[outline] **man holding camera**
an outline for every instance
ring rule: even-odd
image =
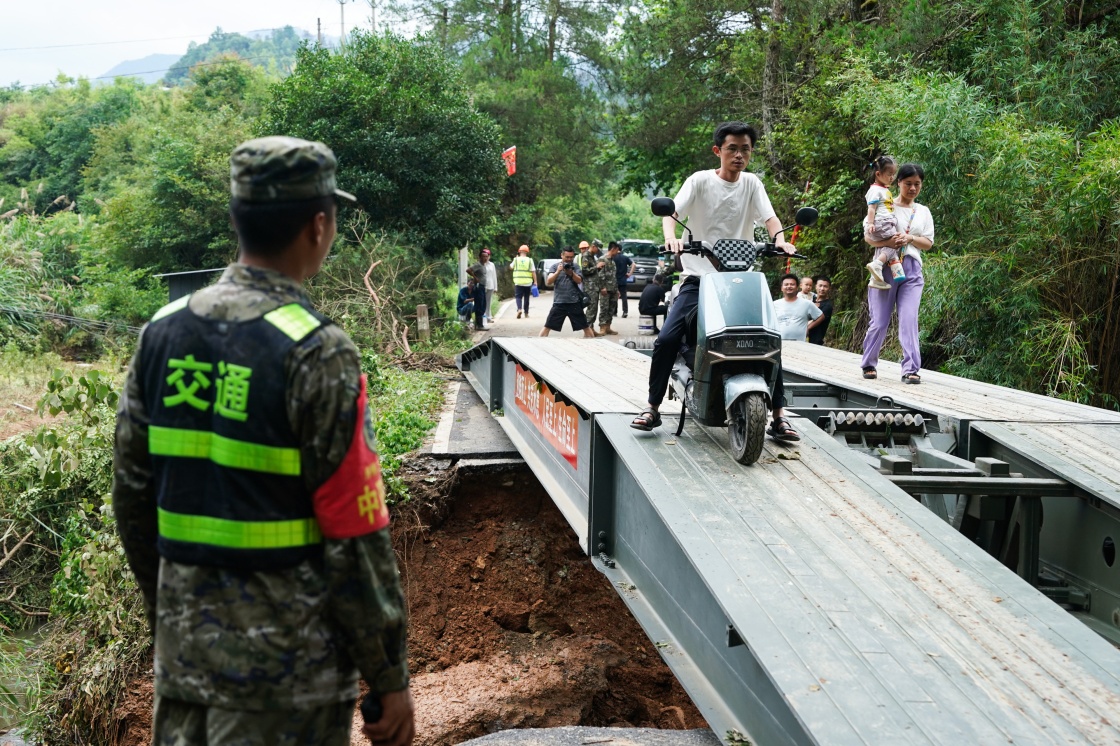
[[[571,247],[565,247],[561,253],[561,259],[552,274],[546,277],[546,285],[554,287],[553,305],[540,333],[540,337],[547,337],[550,331],[561,331],[565,317],[570,320],[573,331],[582,331],[585,337],[593,338],[594,334],[588,324],[584,310],[584,296],[581,288],[583,278],[579,268],[574,261],[575,253]]]

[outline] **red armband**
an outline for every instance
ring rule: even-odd
[[[348,451],[335,473],[315,491],[313,498],[314,509],[323,537],[330,539],[344,539],[365,535],[381,529],[389,524],[389,514],[385,499],[386,495],[377,453],[369,447],[363,430],[367,413],[367,395],[366,378],[363,374],[360,378],[360,392],[357,400],[354,431]]]

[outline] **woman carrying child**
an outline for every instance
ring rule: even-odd
[[[891,248],[900,253],[904,280],[889,285],[884,289],[869,283],[868,296],[870,323],[864,341],[862,362],[863,378],[876,379],[879,354],[885,338],[893,310],[897,304],[899,324],[899,340],[903,350],[901,363],[902,381],[909,384],[919,384],[921,361],[918,333],[918,315],[924,283],[922,272],[922,253],[933,246],[935,232],[933,219],[928,208],[916,202],[924,181],[924,170],[918,164],[904,164],[897,171],[899,195],[892,205],[898,231],[886,239],[875,239],[872,233],[872,226],[865,224],[865,239],[869,245],[878,248]]]

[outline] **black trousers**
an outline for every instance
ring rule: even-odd
[[[659,406],[664,399],[677,355],[682,352],[687,356],[689,349],[685,343],[689,317],[698,305],[699,291],[699,281],[686,280],[671,307],[654,345],[649,377],[649,387],[648,402],[651,406]],[[776,382],[773,393],[773,408],[784,407],[784,383],[782,377],[782,367],[779,361]]]
[[[618,284],[618,289],[620,301],[621,301],[622,313],[628,314],[628,283],[622,282]]]
[[[529,309],[529,302],[530,302],[532,286],[515,286],[515,301],[517,309],[527,314]]]

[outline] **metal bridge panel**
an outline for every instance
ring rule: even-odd
[[[664,434],[635,437],[624,417],[597,417],[638,489],[618,495],[616,553],[619,569],[641,580],[634,583],[661,615],[692,658],[719,655],[717,628],[730,621],[765,675],[739,673],[734,660],[703,665],[734,671],[773,720],[789,724],[769,707],[778,691],[799,724],[819,742],[938,743],[1035,742],[1040,734],[1083,740],[1083,723],[1120,704],[1120,685],[1090,660],[1080,660],[1055,647],[1055,633],[1084,627],[870,469],[850,464],[847,451],[813,428],[804,428],[803,460],[778,461],[779,446],[770,444],[761,464],[739,468],[722,448],[691,426],[679,440]],[[1072,709],[1047,704],[1079,680],[1102,696]],[[1120,663],[1120,656],[1102,640],[1089,633],[1091,654]],[[956,571],[963,556],[988,571],[978,576]],[[699,580],[669,580],[684,564]],[[1059,686],[1037,681],[1039,675],[1066,681]],[[698,593],[710,596],[716,607],[697,599]],[[672,530],[653,531],[655,519]]]
[[[760,463],[741,468],[726,453],[725,433],[689,426],[679,440],[662,430],[643,436],[629,428],[630,415],[643,401],[648,359],[603,341],[499,340],[502,364],[462,358],[476,388],[486,385],[506,412],[500,420],[559,505],[581,505],[577,535],[655,642],[667,643],[662,653],[722,739],[734,727],[761,743],[979,743],[1120,742],[1114,713],[1120,710],[1120,653],[916,502],[828,435],[802,422],[801,460],[770,441]],[[514,357],[584,413],[576,468],[560,458],[535,425],[507,403]],[[922,373],[929,386],[880,385],[916,410],[941,412],[950,438],[958,416],[992,395],[985,387],[957,379]],[[847,354],[816,347],[804,352],[793,345],[792,364],[833,365]],[[1004,389],[994,401],[1026,408],[1036,402]],[[1057,403],[1048,414],[1075,417],[1079,406]],[[475,379],[475,368],[487,368],[490,379]]]
[[[922,385],[908,385],[901,382],[900,364],[880,360],[877,380],[863,380],[859,355],[837,349],[806,343],[784,341],[782,352],[783,365],[787,372],[840,387],[873,398],[889,395],[900,405],[923,411],[933,411],[956,420],[1047,421],[1078,423],[1101,421],[1120,423],[1120,413],[927,370],[921,370]]]
[[[1120,510],[1120,424],[1086,423],[981,422],[973,421],[970,428],[1009,448],[1023,458],[1035,464],[1041,469],[1068,481]]]
[[[1106,538],[1120,544],[1120,425],[1101,424],[973,422],[972,455],[993,456],[1009,462],[1014,469],[1031,476],[1058,477],[1067,480],[1092,498],[1088,500],[1063,497],[1043,497],[1043,520],[1040,535],[1044,568],[1077,586],[1091,591],[1091,604],[1080,616],[1098,632],[1114,642],[1120,641],[1120,564],[1107,565],[1104,549]]]

